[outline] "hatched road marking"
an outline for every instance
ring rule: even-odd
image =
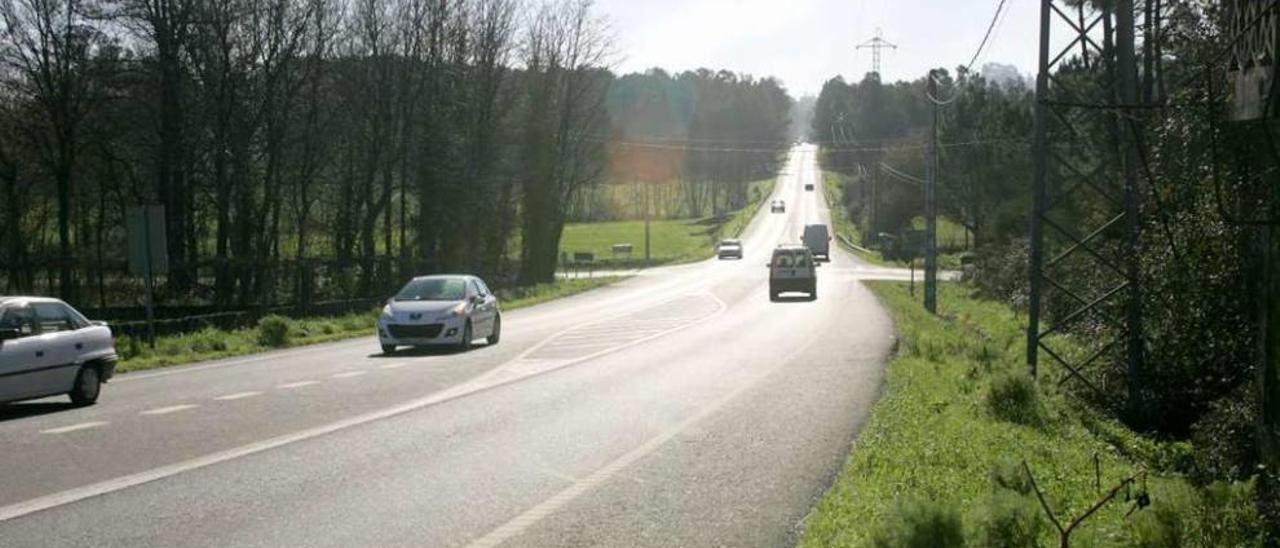
[[[257,396],[262,394],[262,392],[254,391],[247,392],[243,392],[220,396],[213,399],[221,401],[230,401],[242,399]]]
[[[94,428],[108,424],[108,422],[102,421],[91,421],[67,426],[42,430],[41,433],[46,434],[59,434]]]
[[[157,408],[141,412],[142,415],[163,415],[193,409],[199,407],[199,405],[193,404],[181,404],[172,406]]]

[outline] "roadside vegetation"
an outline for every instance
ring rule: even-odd
[[[830,206],[832,229],[837,241],[842,248],[873,264],[906,268],[910,264],[906,260],[886,258],[886,245],[882,243],[873,243],[865,238],[858,223],[853,220],[856,213],[850,206],[856,200],[850,193],[857,190],[848,177],[836,171],[824,171],[822,179],[827,202]],[[964,226],[947,217],[939,217],[937,226],[938,258],[939,268],[946,270],[959,270],[961,266],[961,256],[967,252],[969,242]],[[924,230],[926,220],[918,216],[911,219],[908,226],[915,230]],[[917,268],[922,268],[923,259],[916,258]]]
[[[1072,546],[1253,546],[1260,542],[1252,482],[1210,482],[1196,486],[1186,474],[1190,445],[1142,438],[1057,390],[1049,375],[1036,384],[1024,372],[1022,319],[1004,303],[978,298],[973,287],[955,284],[941,285],[938,316],[927,314],[902,283],[874,282],[870,286],[893,315],[899,334],[898,351],[888,370],[884,397],[876,404],[841,474],[808,518],[801,546],[930,546],[1059,546],[1059,534],[1037,498],[1037,487],[1064,527],[1127,478],[1137,478],[1070,535]],[[1138,510],[1138,501],[1149,499],[1150,505]]]
[[[723,214],[692,218],[651,220],[650,225],[651,260],[653,265],[672,264],[701,260],[713,256],[716,243],[721,239],[739,237],[768,196],[772,194],[776,178],[745,183],[746,204]],[[638,266],[644,263],[645,222],[641,220],[571,223],[566,225],[561,242],[561,252],[571,257],[574,253],[587,252],[595,254],[596,268],[608,268],[614,266]],[[615,255],[612,250],[613,244],[632,244],[630,255]]]
[[[118,339],[116,345],[121,361],[118,367],[119,372],[135,371],[245,355],[282,348],[304,346],[362,337],[372,337],[380,307],[368,311],[332,317],[289,318],[277,315],[263,316],[254,327],[232,330],[209,328],[197,332],[157,338],[155,349],[150,348],[143,339],[125,336]],[[538,304],[584,292],[618,282],[626,277],[603,277],[563,280],[552,283],[497,291],[504,312]]]

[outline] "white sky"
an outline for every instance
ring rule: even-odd
[[[634,72],[657,66],[672,72],[703,67],[781,78],[793,96],[817,93],[825,80],[838,74],[855,81],[871,70],[871,52],[854,48],[875,35],[876,28],[882,28],[885,39],[898,45],[900,49],[883,51],[882,72],[887,81],[919,78],[935,67],[953,68],[967,63],[981,41],[999,0],[597,0],[596,10],[609,19],[617,40],[618,60],[614,68],[621,72]],[[974,66],[980,69],[984,62],[1014,64],[1024,75],[1035,72],[1039,3],[1035,0],[1007,0],[1004,17],[993,35],[993,43]]]

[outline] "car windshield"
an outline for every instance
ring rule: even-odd
[[[461,278],[424,278],[411,281],[395,296],[395,301],[458,301],[465,299],[465,280]]]
[[[719,245],[723,247],[739,246],[740,242],[736,240],[723,240]]]

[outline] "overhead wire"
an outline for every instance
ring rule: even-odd
[[[989,24],[982,40],[969,61],[965,68],[965,74],[971,73],[972,68],[988,45],[993,32],[1005,11],[1007,0],[1000,0]],[[935,104],[941,106],[945,106],[953,103],[959,98],[960,92],[958,89],[949,99],[944,100],[934,97],[927,89],[925,94],[928,99]],[[934,71],[930,71],[928,76],[933,82],[941,84],[943,83],[936,78]]]

